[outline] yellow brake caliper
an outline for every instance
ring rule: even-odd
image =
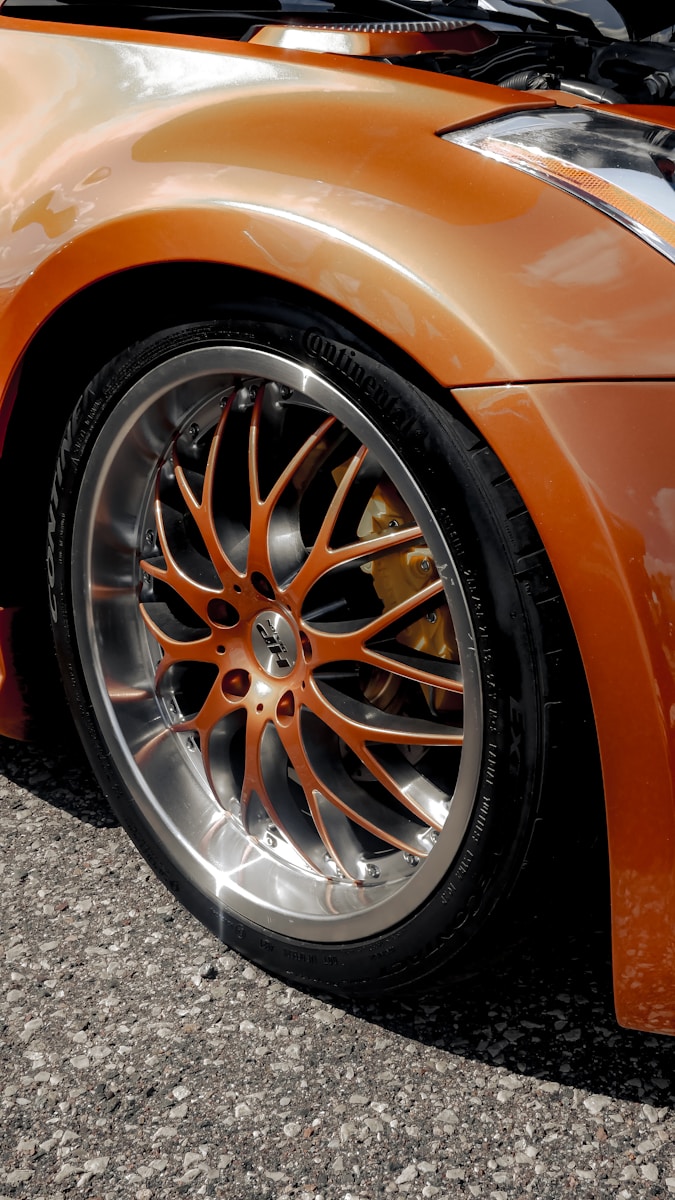
[[[414,595],[438,576],[433,559],[427,547],[418,544],[410,549],[395,550],[377,557],[362,567],[363,571],[371,574],[374,588],[386,611]],[[447,604],[443,602],[397,634],[399,642],[424,654],[447,660],[458,661],[459,656],[452,622]],[[384,479],[374,491],[358,527],[358,535],[361,540],[371,539],[394,527],[414,525],[414,518],[390,481]],[[389,711],[396,711],[401,680],[382,670],[376,673],[367,690],[368,700]],[[423,684],[423,691],[432,713],[456,709],[458,700],[455,694]]]

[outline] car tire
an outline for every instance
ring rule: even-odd
[[[392,369],[383,353],[329,318],[272,300],[221,307],[201,321],[162,331],[119,354],[93,380],[72,412],[58,453],[49,516],[47,558],[52,626],[66,695],[90,760],[116,814],[154,871],[178,899],[226,943],[277,975],[328,991],[378,993],[411,986],[463,952],[516,883],[528,852],[555,741],[549,727],[560,602],[555,580],[523,503],[497,458],[448,398]]]

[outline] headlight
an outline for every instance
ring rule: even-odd
[[[588,109],[548,108],[511,115],[440,135],[445,139],[545,180],[581,198],[625,225],[671,260],[675,262],[675,131],[646,124],[622,116]]]

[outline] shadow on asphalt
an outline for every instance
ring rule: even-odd
[[[329,1000],[359,1018],[448,1053],[541,1079],[659,1108],[675,1106],[675,1040],[621,1029],[616,1023],[612,1001],[610,937],[606,876],[600,854],[597,869],[575,883],[563,913],[558,895],[547,897],[553,916],[541,915],[538,927],[523,932],[508,956],[472,979],[445,980],[421,996],[368,1003]],[[94,827],[109,828],[117,825],[84,759],[72,750],[59,754],[0,738],[0,774],[53,806]]]
[[[612,991],[609,913],[604,895],[591,898],[583,910],[538,931],[528,941],[511,952],[507,960],[471,979],[446,980],[409,1004],[399,999],[365,1005],[343,1003],[344,1010],[383,1027],[466,1059],[502,1066],[512,1072],[658,1108],[675,1107],[675,1040],[620,1028],[615,1020]]]
[[[120,825],[103,796],[83,753],[77,745],[70,745],[62,753],[33,744],[22,743],[0,737],[0,774],[19,787],[26,789],[55,808],[67,812],[76,819],[98,828],[111,828]]]

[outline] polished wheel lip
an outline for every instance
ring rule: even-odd
[[[446,544],[413,478],[381,433],[344,393],[308,368],[279,353],[229,343],[187,350],[155,367],[127,391],[108,419],[105,437],[98,437],[85,470],[73,532],[72,589],[75,626],[79,645],[89,647],[82,664],[92,704],[118,770],[142,816],[182,875],[210,900],[220,900],[226,910],[274,933],[315,942],[347,942],[377,935],[409,917],[439,886],[458,852],[477,801],[483,742],[481,683],[473,633],[464,594]],[[341,882],[338,874],[312,877],[302,864],[279,860],[265,846],[264,837],[254,841],[236,832],[232,817],[215,803],[194,742],[168,733],[172,718],[139,667],[149,656],[147,633],[137,619],[134,629],[125,626],[124,651],[119,629],[106,620],[119,604],[123,625],[136,592],[137,559],[153,498],[155,467],[122,485],[120,463],[141,443],[140,461],[166,459],[176,428],[187,429],[208,404],[215,404],[232,377],[273,380],[336,416],[360,441],[376,449],[377,458],[418,520],[441,577],[461,652],[464,693],[464,740],[458,777],[448,815],[428,855],[419,867],[410,853],[411,873],[403,878],[377,878],[378,868],[367,863],[361,888]],[[163,776],[189,781],[189,804],[168,800],[165,788],[148,785],[148,762],[161,746]],[[115,678],[110,669],[120,654],[138,668]],[[127,569],[111,571],[110,558]]]

